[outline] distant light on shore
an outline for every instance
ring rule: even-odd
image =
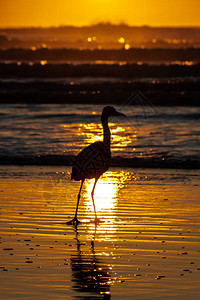
[[[121,37],[118,39],[118,43],[122,44],[125,43],[125,38],[123,37]]]
[[[173,65],[182,65],[185,66],[183,65],[190,66],[194,64],[194,62],[192,61],[174,61],[170,64]]]
[[[130,46],[127,42],[127,44],[125,44],[124,48],[126,49],[124,50],[129,50],[130,48]]]
[[[38,49],[34,46],[33,46],[29,48],[33,51],[36,51]]]
[[[96,40],[96,36],[92,36],[91,38],[91,36],[87,38],[87,41],[90,42],[95,42]]]
[[[47,47],[46,43],[42,43],[41,46],[42,48],[46,49]]]
[[[92,37],[88,37],[87,40],[88,42],[92,42]]]
[[[47,64],[47,60],[41,60],[40,63],[42,66],[46,65]]]

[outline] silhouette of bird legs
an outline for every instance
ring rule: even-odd
[[[81,192],[82,187],[84,182],[84,178],[81,182],[81,184],[79,192],[77,201],[76,212],[74,217],[71,221],[67,222],[67,225],[72,225],[76,226],[81,223],[77,218],[78,208],[80,198]]]
[[[67,222],[67,225],[72,225],[76,226],[81,223],[77,218],[78,209],[79,203],[81,192],[82,187],[84,182],[84,178],[81,183],[80,189],[79,192],[77,201],[76,212],[74,217],[71,221]],[[95,180],[93,188],[91,193],[92,201],[94,209],[95,217],[94,223],[96,224],[100,221],[97,217],[95,205],[94,198],[94,191],[96,186],[97,180],[98,182],[99,177],[96,177]]]
[[[95,216],[95,221],[94,221],[96,225],[99,221],[100,221],[97,217],[95,205],[94,198],[94,192],[97,182],[99,178],[100,177],[96,177],[95,180],[93,188],[91,194],[91,196],[93,204]]]

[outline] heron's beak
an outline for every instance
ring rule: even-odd
[[[127,117],[126,116],[126,115],[117,111],[115,112],[115,116]]]

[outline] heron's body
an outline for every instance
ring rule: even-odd
[[[99,177],[105,172],[107,171],[110,165],[111,157],[111,153],[109,148],[102,142],[95,142],[82,150],[77,156],[74,161],[72,170],[71,179],[73,179],[77,181],[94,178]]]
[[[119,113],[112,107],[108,106],[103,109],[103,111],[101,116],[101,120],[103,128],[103,141],[96,142],[84,148],[76,157],[73,164],[72,169],[71,179],[78,181],[82,180],[80,190],[78,196],[76,211],[74,219],[67,224],[77,224],[78,220],[77,219],[77,215],[80,196],[81,191],[83,183],[85,179],[90,179],[95,178],[94,186],[91,194],[95,213],[95,218],[97,219],[94,200],[94,190],[97,182],[99,178],[103,173],[107,171],[110,165],[111,160],[110,141],[110,132],[108,124],[108,118],[111,116],[122,116],[124,115]]]

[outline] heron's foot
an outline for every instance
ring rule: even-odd
[[[68,225],[72,225],[76,226],[80,224],[81,222],[75,217],[70,221],[65,223]]]
[[[101,221],[99,218],[95,217],[94,222],[96,225],[100,223]]]

